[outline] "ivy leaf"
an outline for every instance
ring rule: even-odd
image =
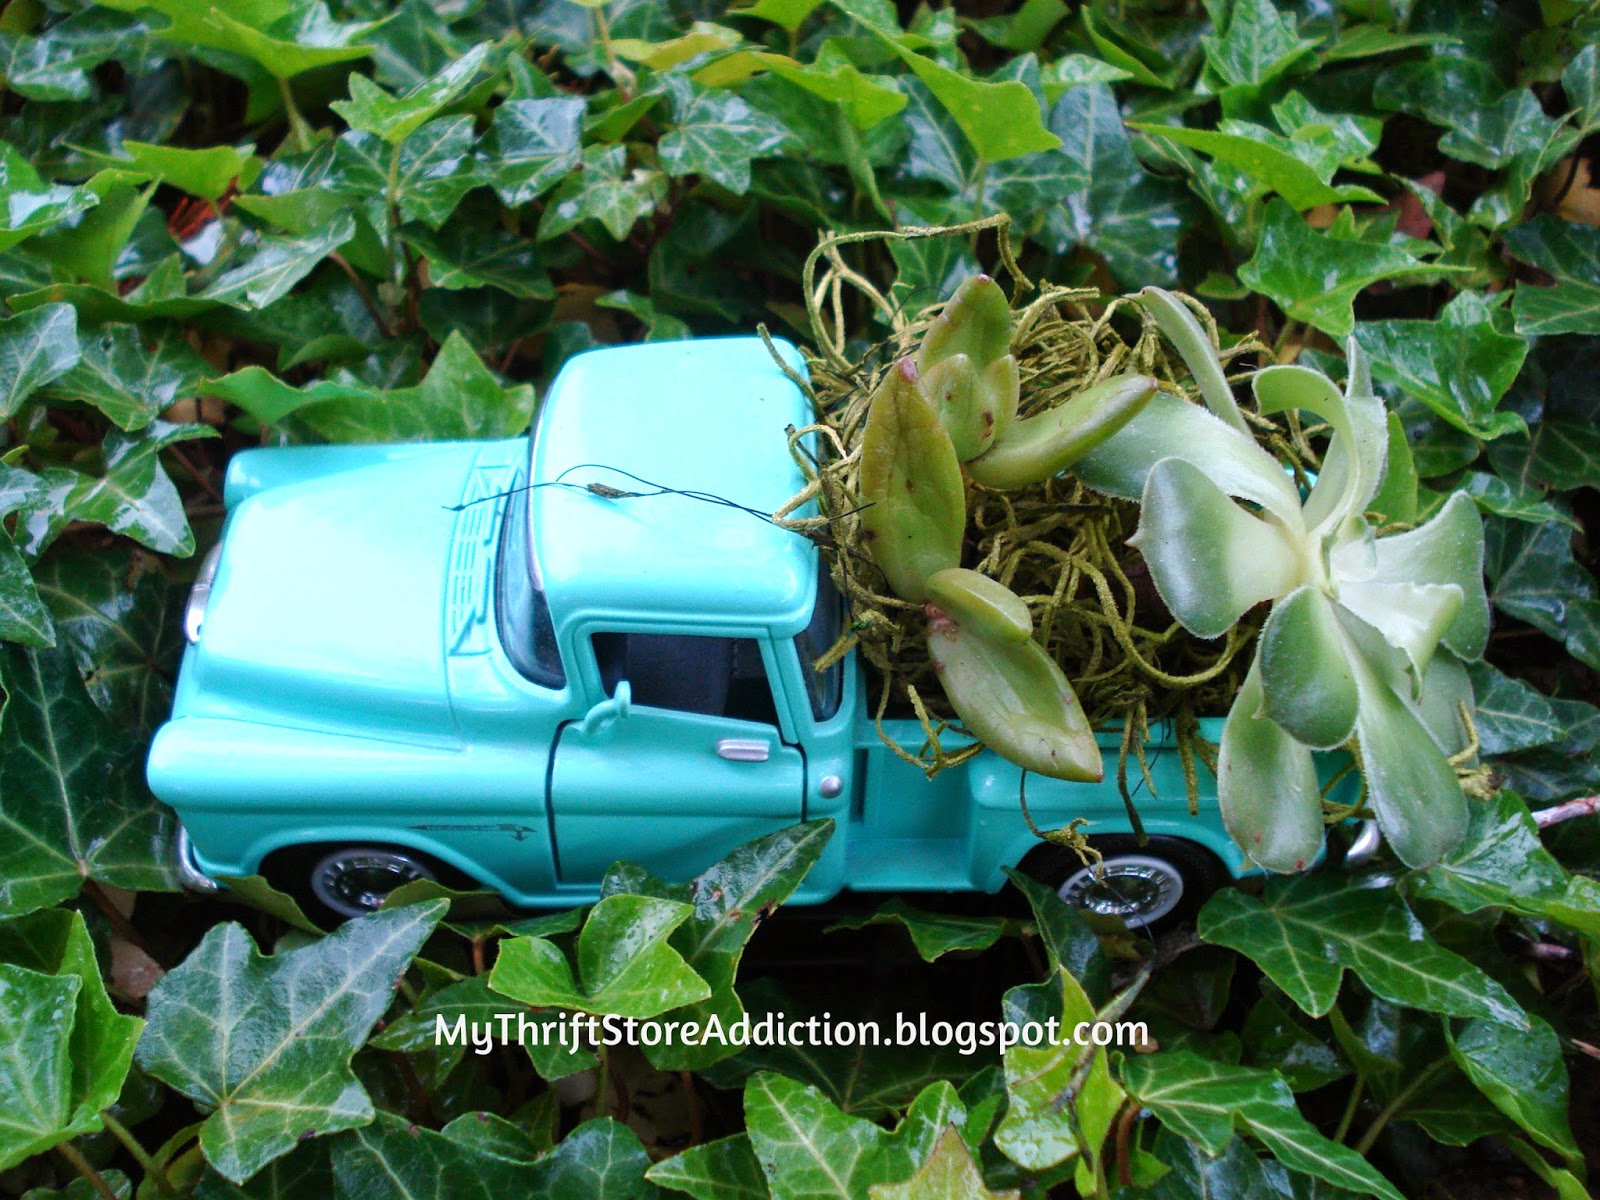
[[[233,922],[213,927],[187,959],[156,984],[148,999],[147,1027],[137,1049],[140,1066],[210,1112],[200,1129],[200,1143],[210,1164],[236,1184],[294,1148],[303,1137],[365,1126],[375,1118],[372,1103],[349,1067],[350,1059],[392,1000],[394,985],[448,906],[443,901],[383,911],[348,923],[326,938],[270,957],[261,955],[243,927]]]
[[[88,188],[46,184],[29,160],[10,144],[0,140],[0,251],[7,250],[37,233],[87,212],[98,203],[99,198]]]
[[[586,220],[598,220],[617,242],[623,241],[637,222],[651,215],[666,196],[666,181],[660,172],[637,168],[630,170],[626,167],[627,151],[623,146],[592,146],[584,149],[581,170],[566,176],[552,197],[538,227],[537,239],[544,241],[564,234]]]
[[[1593,576],[1574,560],[1571,544],[1572,530],[1561,524],[1536,525],[1493,518],[1485,522],[1485,572],[1490,582],[1490,598],[1497,609],[1538,629],[1566,645],[1569,653],[1591,665],[1600,666],[1600,632],[1594,628],[1600,609],[1600,591]]]
[[[1547,286],[1527,281],[1520,282],[1513,292],[1512,309],[1518,332],[1534,335],[1566,333],[1600,334],[1600,229],[1569,223],[1545,213],[1505,231],[1504,244],[1517,258],[1553,276],[1554,284]]]
[[[1435,942],[1399,897],[1387,889],[1360,887],[1337,877],[1309,875],[1288,880],[1271,879],[1261,900],[1230,888],[1214,895],[1201,912],[1197,928],[1203,940],[1237,950],[1252,960],[1308,1014],[1321,1017],[1333,1007],[1345,969],[1353,971],[1374,995],[1394,1003],[1445,1015],[1486,1018],[1524,1029],[1528,1018],[1503,988],[1474,965]]]
[[[674,930],[689,919],[694,909],[688,904],[645,896],[620,894],[606,897],[592,908],[578,937],[576,976],[561,948],[541,937],[514,938],[502,946],[489,982],[496,991],[536,1007],[553,1007],[604,1015],[646,1018],[710,997],[711,988],[667,941]]]
[[[919,956],[926,962],[932,962],[950,952],[988,949],[1012,930],[1013,923],[1001,917],[972,916],[922,911],[898,897],[881,904],[873,913],[847,916],[829,926],[825,932],[848,929],[860,929],[874,925],[899,924],[906,929]]]
[[[203,384],[203,391],[238,404],[264,425],[280,422],[292,415],[329,441],[364,442],[492,438],[513,436],[527,426],[535,402],[532,385],[502,386],[459,332],[450,333],[422,381],[415,386],[382,391],[344,371],[335,372],[332,377],[296,390],[261,367],[253,366]]]
[[[1129,286],[1153,282],[1169,282],[1176,277],[1178,233],[1182,222],[1175,188],[1149,175],[1136,158],[1115,97],[1108,85],[1096,84],[1067,90],[1051,111],[1050,125],[1061,137],[1063,158],[1088,167],[1088,184],[1067,196],[1063,204],[1048,213],[1043,234],[1056,253],[1065,254],[1078,245],[1086,245],[1102,257],[1118,280]]]
[[[0,641],[13,641],[32,646],[49,647],[56,643],[50,616],[41,601],[27,562],[14,544],[11,534],[0,527]],[[14,512],[37,503],[44,496],[45,486],[37,477],[21,469],[0,465],[0,521]]]
[[[147,26],[125,16],[95,9],[76,12],[35,36],[0,28],[0,74],[5,78],[8,89],[29,99],[50,103],[91,100],[97,92],[90,72],[107,61],[123,55],[147,33]]]
[[[1281,199],[1269,202],[1255,255],[1238,270],[1240,280],[1257,292],[1267,295],[1292,317],[1340,338],[1350,334],[1354,325],[1353,302],[1357,294],[1379,281],[1398,281],[1439,271],[1438,265],[1424,262],[1399,246],[1369,242],[1331,230],[1313,230]]]
[[[1509,677],[1487,663],[1480,662],[1468,665],[1474,696],[1473,716],[1483,754],[1492,756],[1560,741],[1565,732],[1557,720],[1554,708],[1544,695],[1522,680]]]
[[[532,1195],[532,1165],[485,1151],[450,1133],[418,1127],[390,1113],[379,1110],[374,1121],[330,1142],[333,1176],[338,1195],[373,1200],[493,1200],[510,1195]]]
[[[1370,359],[1374,377],[1399,387],[1460,430],[1485,441],[1526,427],[1520,415],[1495,408],[1519,373],[1528,351],[1526,339],[1498,331],[1488,304],[1477,294],[1464,291],[1447,304],[1436,321],[1390,320],[1360,323],[1353,334]]]
[[[695,1200],[770,1200],[771,1196],[761,1165],[748,1134],[742,1133],[694,1146],[651,1167],[646,1175],[649,1180],[666,1188],[689,1195]]]
[[[0,1053],[0,1087],[10,1099],[0,1123],[0,1169],[7,1169],[71,1136],[71,1065],[69,1053],[69,1035],[81,981],[75,976],[56,977],[0,962],[0,1015],[8,1034],[5,1050]]]
[[[75,310],[68,304],[48,304],[0,321],[0,380],[4,381],[0,401],[0,420],[9,420],[34,390],[65,374],[78,360],[80,353]]]
[[[1592,936],[1600,936],[1600,885],[1586,876],[1570,874],[1544,846],[1537,827],[1521,798],[1505,789],[1494,801],[1472,806],[1468,836],[1440,864],[1411,876],[1409,886],[1421,897],[1442,902],[1464,913],[1474,913],[1486,908],[1502,908],[1535,919],[1556,921]]]
[[[662,166],[672,176],[700,175],[715,181],[737,195],[744,195],[750,188],[752,160],[773,155],[790,139],[784,126],[737,95],[723,89],[701,88],[679,73],[664,76],[674,129],[662,136],[657,146]]]
[[[262,165],[254,156],[254,145],[184,148],[125,140],[121,148],[128,156],[135,171],[176,187],[191,195],[215,202],[232,186],[249,187]]]
[[[139,739],[149,735],[170,714],[174,671],[183,645],[180,626],[181,592],[149,560],[125,544],[111,548],[59,548],[36,564],[34,572],[41,599],[52,614],[61,643],[72,652],[92,700],[116,727]]]
[[[400,143],[456,99],[469,86],[486,59],[489,47],[481,42],[428,78],[416,84],[398,96],[393,96],[363,75],[352,73],[349,78],[350,100],[333,102],[329,105],[352,129],[374,135],[391,144]]]
[[[116,1102],[130,1067],[143,1021],[119,1014],[107,994],[89,933],[81,913],[51,909],[0,922],[0,973],[13,972],[0,992],[0,1008],[21,998],[28,1017],[41,1015],[37,1004],[42,995],[55,1022],[46,1039],[25,1036],[26,1021],[6,1021],[7,1030],[16,1030],[0,1060],[0,1074],[6,1095],[16,1099],[0,1117],[0,1169],[8,1169],[22,1159],[72,1137],[99,1131],[103,1127],[99,1114]],[[75,993],[66,1005],[59,1004],[63,988],[43,986],[42,979],[73,986],[65,990]],[[55,1067],[64,1054],[66,1070],[58,1077]],[[20,982],[21,996],[10,990]]]
[[[1025,84],[1015,79],[993,82],[979,81],[893,42],[894,48],[953,118],[980,161],[992,164],[1036,153],[1065,149],[1063,139],[1043,125],[1039,101]]]
[[[1519,479],[1510,479],[1485,471],[1470,472],[1462,481],[1461,489],[1471,495],[1482,511],[1506,518],[1537,523],[1554,522],[1576,529],[1576,522],[1572,515],[1545,499],[1545,493],[1538,487]],[[1547,420],[1536,423],[1535,430],[1540,436],[1539,445],[1545,445],[1550,439],[1546,436],[1554,422]],[[1600,451],[1591,460],[1600,463]]]
[[[737,848],[687,886],[669,887],[639,872],[611,873],[601,887],[604,894],[620,888],[673,901],[687,901],[693,906],[689,917],[671,933],[670,945],[711,990],[709,996],[672,1011],[673,1019],[704,1023],[714,1015],[727,1030],[746,1013],[734,989],[739,964],[748,941],[763,918],[789,898],[824,851],[835,827],[831,820],[819,820],[788,827]],[[692,1045],[666,1043],[645,1049],[653,1065],[662,1070],[698,1070],[728,1055],[733,1048],[716,1044]]]
[[[51,395],[93,406],[125,431],[143,428],[179,400],[195,396],[198,383],[209,367],[189,344],[170,330],[148,333],[136,325],[105,324],[79,337],[80,360],[50,385]]]
[[[533,241],[507,233],[492,225],[473,220],[451,221],[436,232],[423,226],[410,226],[401,231],[403,240],[427,258],[427,281],[432,287],[454,290],[491,286],[523,299],[553,299],[556,292]]]
[[[1278,10],[1269,0],[1233,0],[1227,6],[1227,20],[1220,34],[1202,38],[1207,64],[1227,86],[1259,87],[1289,70],[1318,45],[1318,40],[1300,37],[1295,14]]]
[[[1198,1143],[1209,1155],[1216,1156],[1226,1149],[1237,1131],[1251,1134],[1284,1165],[1339,1187],[1389,1200],[1405,1198],[1358,1153],[1325,1137],[1300,1114],[1289,1087],[1278,1074],[1214,1062],[1186,1049],[1133,1057],[1124,1066],[1124,1083],[1130,1093],[1171,1131]]]
[[[488,982],[483,976],[471,976],[439,989],[410,1012],[388,1024],[382,1032],[370,1041],[375,1048],[413,1053],[429,1052],[439,1057],[442,1066],[436,1078],[443,1079],[459,1063],[469,1048],[467,1041],[447,1044],[437,1041],[438,1020],[443,1017],[445,1030],[452,1031],[463,1017],[469,1029],[475,1024],[499,1032],[500,1014],[522,1015],[541,1025],[557,1018],[557,1013],[534,1015],[530,1009],[519,1011],[489,989]],[[587,1049],[562,1044],[557,1037],[525,1038],[521,1043],[542,1079],[558,1080],[594,1066],[597,1060]],[[518,1026],[514,1020],[506,1027],[514,1039]]]
[[[183,557],[193,554],[194,539],[178,492],[159,461],[159,451],[176,442],[216,436],[216,431],[203,424],[178,424],[156,421],[133,433],[111,429],[102,442],[103,475],[89,475],[70,468],[50,468],[39,475],[45,490],[43,498],[24,513],[18,531],[24,552],[36,557],[73,521],[95,521],[154,550]]]
[[[288,79],[316,68],[367,56],[370,48],[355,41],[373,28],[373,23],[335,23],[325,3],[300,0],[271,0],[221,9],[208,0],[95,0],[103,6],[127,12],[153,10],[168,18],[169,25],[160,32],[163,38],[184,44],[220,50],[247,58],[276,79]]]
[[[341,211],[320,231],[300,237],[265,236],[236,264],[229,267],[207,288],[195,298],[243,309],[264,308],[286,294],[323,259],[355,236],[356,226],[353,216],[347,211]]]
[[[150,797],[130,753],[129,738],[93,704],[67,648],[43,650],[10,646],[0,651],[0,680],[7,697],[0,715],[0,832],[0,913],[22,913],[76,897],[86,879],[132,890],[175,890],[178,883],[170,865],[171,815]]]
[[[1560,1039],[1546,1021],[1533,1016],[1530,1031],[1519,1031],[1486,1019],[1471,1020],[1454,1029],[1447,1027],[1451,1056],[1463,1072],[1502,1111],[1537,1142],[1563,1155],[1570,1162],[1581,1162],[1583,1155],[1574,1139],[1568,1118],[1569,1082]]]
[[[519,207],[532,201],[573,171],[581,161],[580,140],[585,101],[575,98],[510,99],[494,110],[489,134],[478,158],[480,174],[507,207]]]
[[[1255,182],[1260,193],[1276,193],[1297,210],[1347,201],[1381,201],[1381,196],[1359,185],[1331,185],[1330,178],[1340,163],[1309,152],[1316,149],[1307,143],[1294,141],[1258,125],[1224,118],[1217,131],[1168,125],[1131,123],[1130,128],[1197,150],[1233,167]]]
[[[743,1097],[749,1139],[767,1179],[774,1200],[868,1200],[868,1187],[904,1176],[906,1165],[888,1155],[892,1136],[877,1125],[837,1110],[818,1090],[782,1075],[761,1071],[748,1082]]]
[[[240,1187],[224,1179],[208,1166],[193,1193],[194,1200],[301,1200],[305,1197],[329,1197],[335,1195],[329,1153],[330,1139],[312,1139],[288,1154],[269,1163]]]
[[[1111,1077],[1108,1053],[1104,1048],[1045,1043],[1037,1045],[1017,1044],[1003,1051],[1008,1101],[1004,1117],[995,1131],[995,1146],[1025,1170],[1040,1172],[1077,1157],[1096,1154],[1125,1098],[1122,1090]],[[1013,989],[1005,996],[1005,1018],[1018,1026],[1043,1017],[1057,1017],[1062,1032],[1098,1016],[1081,983],[1059,965],[1046,983]],[[1040,1004],[1040,1012],[1027,1011],[1033,1004]],[[1124,1010],[1126,1003],[1112,1002]]]
[[[967,1200],[1020,1200],[1021,1192],[1015,1188],[994,1192],[986,1186],[981,1172],[959,1130],[953,1126],[947,1126],[933,1152],[911,1178],[902,1183],[873,1185],[869,1190],[871,1200],[947,1200],[957,1196]]]
[[[343,135],[335,144],[334,167],[324,185],[360,200],[366,207],[371,225],[377,229],[387,228],[386,208],[391,197],[404,220],[420,221],[437,230],[447,221],[467,192],[480,183],[472,155],[475,138],[473,118],[462,116],[430,121],[394,147],[370,133],[354,132]]]

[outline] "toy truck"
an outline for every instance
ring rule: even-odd
[[[999,889],[1009,866],[1038,873],[1070,901],[1142,925],[1189,910],[1248,865],[1220,824],[1213,789],[1191,817],[1176,751],[1152,746],[1154,791],[1136,795],[1148,842],[1136,844],[1114,776],[1118,736],[1105,736],[1109,778],[1097,785],[1028,778],[1028,809],[1041,829],[1084,817],[1105,855],[1103,876],[1032,835],[1019,804],[1020,770],[990,752],[929,778],[886,745],[869,707],[864,673],[850,656],[819,672],[812,665],[838,636],[845,613],[813,541],[758,517],[781,507],[805,482],[788,449],[787,428],[812,423],[809,402],[759,338],[725,338],[599,349],[569,360],[549,390],[530,436],[491,441],[254,449],[233,458],[225,483],[228,519],[191,592],[174,711],[153,742],[147,769],[152,790],[180,816],[180,871],[193,886],[259,872],[337,918],[372,910],[396,886],[421,877],[496,890],[517,907],[565,906],[594,899],[609,864],[629,859],[672,881],[691,878],[736,845],[799,821],[832,817],[837,829],[795,901],[820,902],[845,889],[904,892]],[[924,735],[916,721],[885,721],[886,736],[915,751]],[[795,373],[806,369],[793,347],[776,345]],[[733,508],[662,488],[733,499]]]

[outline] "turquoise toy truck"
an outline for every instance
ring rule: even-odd
[[[551,387],[530,437],[478,442],[258,449],[235,456],[226,479],[227,522],[190,595],[175,706],[149,753],[150,786],[181,817],[180,870],[195,887],[259,872],[339,918],[371,910],[395,886],[420,877],[494,889],[516,906],[563,906],[594,899],[608,865],[626,858],[672,881],[691,878],[734,846],[797,821],[832,817],[837,831],[796,901],[820,902],[845,889],[880,891],[996,890],[1019,863],[1073,901],[1141,925],[1188,909],[1246,867],[1207,794],[1198,817],[1189,816],[1177,753],[1153,747],[1155,793],[1136,796],[1149,842],[1135,845],[1113,774],[1117,737],[1103,740],[1113,768],[1099,785],[1029,778],[1029,811],[1043,829],[1085,816],[1107,859],[1102,877],[1032,835],[1019,806],[1019,769],[990,753],[929,779],[886,746],[870,716],[862,670],[848,657],[819,673],[811,665],[840,633],[842,607],[811,540],[752,515],[777,510],[805,482],[788,451],[786,427],[811,423],[808,401],[755,337],[599,349],[570,360]],[[915,751],[921,727],[888,721],[887,734]],[[734,499],[743,509],[660,490],[664,487]],[[806,368],[793,347],[778,346],[797,373]]]

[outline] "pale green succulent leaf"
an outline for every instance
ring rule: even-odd
[[[959,460],[966,461],[985,453],[999,434],[1009,429],[1015,416],[1020,394],[1020,377],[1016,360],[1007,354],[981,371],[968,354],[954,354],[929,367],[922,376],[922,386],[946,427]]]
[[[1009,354],[1012,331],[1010,306],[1002,289],[987,275],[976,275],[964,281],[924,335],[917,365],[924,372],[953,355],[964,354],[980,369]]]
[[[1455,771],[1429,729],[1368,654],[1360,653],[1351,656],[1361,697],[1356,730],[1369,803],[1377,815],[1383,835],[1403,863],[1417,870],[1433,865],[1464,838],[1468,823],[1466,800]],[[1344,616],[1345,628],[1356,642],[1376,635],[1361,631],[1351,617]]]
[[[1174,456],[1157,463],[1145,482],[1138,532],[1128,541],[1139,549],[1149,567],[1156,588],[1175,618],[1190,632],[1206,639],[1224,634],[1254,605],[1289,594],[1303,575],[1302,556],[1280,526],[1246,512],[1198,466]]]
[[[1305,505],[1305,521],[1317,535],[1333,530],[1350,517],[1363,513],[1381,484],[1387,444],[1387,418],[1381,401],[1375,396],[1353,389],[1347,397],[1323,373],[1297,365],[1270,366],[1254,376],[1253,389],[1260,411],[1267,415],[1300,408],[1329,423],[1333,432],[1323,469]]]
[[[1030,638],[1033,631],[1033,621],[1025,603],[1008,587],[981,573],[963,568],[955,568],[938,573],[929,579],[927,587],[929,600],[964,626],[1004,642],[1019,642]]]
[[[871,553],[897,595],[915,602],[924,599],[927,579],[935,573],[958,565],[966,516],[964,491],[959,462],[947,431],[920,386],[912,362],[906,358],[892,367],[872,399],[863,440],[860,486],[864,508],[861,519]]]
[[[1209,410],[1237,430],[1248,435],[1248,427],[1241,413],[1211,340],[1194,315],[1179,298],[1161,288],[1151,286],[1142,290],[1136,298],[1154,320],[1161,331],[1177,350],[1191,373]]]
[[[1157,391],[1136,416],[1074,465],[1075,476],[1105,494],[1137,500],[1143,493],[1147,476],[1160,460],[1177,457],[1203,471],[1224,493],[1253,502],[1277,517],[1285,529],[1298,533],[1303,527],[1300,497],[1280,464],[1251,439],[1201,407],[1171,393]]]
[[[1045,411],[1009,424],[984,454],[968,463],[968,472],[977,483],[994,488],[1017,488],[1044,481],[1074,465],[1132,421],[1156,394],[1157,381],[1146,376],[1126,375],[1110,378]]]
[[[929,623],[929,648],[947,697],[967,728],[1007,761],[1044,776],[1078,782],[1098,782],[1103,776],[1103,763],[1094,735],[1072,686],[1044,649],[1031,639],[1019,642],[987,637],[942,613]]]
[[[1463,590],[1455,584],[1418,584],[1403,582],[1366,581],[1342,584],[1339,593],[1339,603],[1379,632],[1389,644],[1405,654],[1413,680],[1413,689],[1420,689],[1422,678],[1444,633],[1460,610],[1463,602]]]
[[[1271,719],[1258,715],[1264,702],[1260,669],[1254,663],[1234,702],[1224,726],[1218,761],[1218,800],[1226,828],[1252,861],[1270,871],[1289,872],[1302,870],[1321,853],[1324,834],[1320,788],[1311,752]]]
[[[1328,596],[1315,586],[1301,586],[1275,606],[1261,634],[1259,664],[1264,700],[1260,715],[1274,721],[1298,741],[1315,749],[1332,749],[1348,740],[1355,727],[1359,699],[1348,647]]]
[[[1484,540],[1481,516],[1470,494],[1458,490],[1426,524],[1410,531],[1376,540],[1374,580],[1393,583],[1452,584],[1461,589],[1464,600],[1440,638],[1443,644],[1467,662],[1481,658],[1487,643],[1490,621],[1489,605],[1483,582]]]

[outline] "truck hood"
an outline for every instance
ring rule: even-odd
[[[462,515],[452,511],[473,479],[480,443],[428,445],[400,457],[374,447],[373,462],[270,488],[238,504],[229,520],[198,643],[189,650],[174,716],[207,716],[424,741],[455,742],[445,661],[447,591],[459,593],[463,584],[486,593],[490,581],[482,563],[471,580],[456,579],[450,565]],[[483,610],[487,595],[450,598]]]

